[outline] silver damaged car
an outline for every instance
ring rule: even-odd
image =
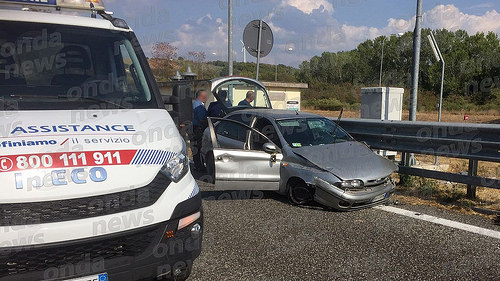
[[[228,190],[272,190],[287,196],[292,204],[308,204],[315,201],[327,207],[345,211],[365,208],[386,202],[393,195],[395,187],[391,175],[397,170],[397,166],[387,159],[376,154],[366,145],[355,140],[333,121],[315,114],[282,110],[258,109],[245,109],[233,112],[222,119],[212,118],[204,135],[202,153],[208,172],[212,177],[217,188]]]

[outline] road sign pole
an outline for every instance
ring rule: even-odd
[[[444,87],[445,69],[445,62],[434,35],[432,31],[431,31],[429,36],[428,36],[432,49],[437,60],[441,62],[442,68],[442,72],[440,90],[439,106],[438,113],[438,122],[441,122],[442,117],[442,113],[443,91]],[[439,165],[439,160],[438,156],[436,156],[435,161],[435,165]]]
[[[257,62],[255,79],[259,81],[260,65],[260,60],[268,55],[271,51],[273,47],[274,41],[274,37],[272,31],[270,27],[267,23],[262,20],[254,20],[247,24],[243,33],[243,43],[247,51],[253,56],[257,58]]]
[[[439,47],[435,39],[435,37],[432,31],[431,31],[430,35],[432,40],[439,59],[441,61],[442,67],[442,73],[440,89],[439,111],[438,114],[438,122],[441,122],[442,115],[442,111],[443,93],[444,88],[445,68],[445,61],[443,57]]]
[[[382,50],[381,55],[380,72],[379,83],[379,87],[382,87],[382,78],[383,68],[384,52],[385,41],[386,39],[384,35],[382,42]]]
[[[262,28],[262,20],[260,20],[259,23],[259,32],[258,39],[257,55],[257,59],[256,76],[256,80],[259,80],[259,72],[260,62],[261,46]]]

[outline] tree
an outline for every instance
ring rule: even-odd
[[[360,43],[356,49],[349,51],[335,52],[325,52],[302,63],[296,76],[299,81],[309,83],[312,91],[327,93],[332,93],[336,86],[348,83],[354,86],[364,87],[378,85],[379,78],[382,46],[384,46],[383,77],[382,85],[411,88],[411,68],[413,52],[413,32],[407,32],[401,36],[380,37]],[[480,105],[486,104],[495,98],[493,87],[500,88],[500,41],[497,35],[493,32],[470,35],[465,30],[450,31],[443,29],[434,31],[436,39],[446,62],[444,90],[444,96],[460,96],[467,100],[471,100]],[[432,30],[424,28],[423,33],[420,73],[421,91],[432,92],[437,98],[441,81],[441,64],[436,61],[432,50],[426,38]],[[321,96],[324,94],[314,94],[314,96]]]
[[[173,46],[166,42],[156,42],[152,48],[153,52],[152,53],[153,57],[149,61],[154,74],[158,80],[166,81],[170,77],[174,75],[176,69],[178,69],[178,63],[176,62],[177,56],[177,47]]]
[[[203,52],[190,51],[188,54],[191,59],[191,61],[195,64],[196,68],[196,71],[200,74],[202,79],[204,78],[204,67],[205,67],[204,63],[206,58],[206,54]]]

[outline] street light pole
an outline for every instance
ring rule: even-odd
[[[410,100],[409,121],[416,121],[416,117],[418,97],[419,73],[420,56],[421,46],[421,33],[422,11],[422,0],[417,0],[416,21],[414,33],[413,48],[414,52],[412,66],[413,64],[412,73],[412,83],[410,96]],[[405,160],[405,166],[413,166],[416,162],[413,152],[412,154],[411,152]]]
[[[231,76],[233,75],[233,0],[228,0],[228,75]]]
[[[412,82],[410,100],[410,121],[416,121],[416,116],[418,97],[419,75],[420,54],[421,48],[421,32],[422,10],[422,0],[417,0],[416,25],[415,25],[413,46],[414,52],[413,57]]]

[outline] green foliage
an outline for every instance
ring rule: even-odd
[[[348,109],[359,109],[361,100],[360,89],[364,87],[378,86],[379,81],[382,47],[384,52],[382,85],[405,88],[403,109],[408,109],[413,51],[413,32],[407,32],[400,36],[380,37],[360,43],[355,50],[336,52],[325,52],[301,63],[298,69],[280,64],[276,69],[275,65],[261,64],[259,79],[263,81],[275,81],[277,72],[277,82],[304,82],[309,84],[309,88],[303,91],[302,98],[306,106],[328,110],[337,110],[341,107]],[[433,31],[446,63],[445,72],[443,110],[454,111],[500,110],[500,40],[494,32],[469,35],[464,30],[450,31],[443,29]],[[156,67],[153,67],[159,81],[166,81],[178,68],[182,73],[189,65],[198,74],[198,79],[209,79],[227,75],[227,62],[221,61],[205,62],[204,53],[189,52],[188,58],[179,57],[177,60],[175,50],[173,55],[156,54]],[[418,102],[418,110],[427,111],[437,111],[441,78],[441,63],[437,62],[427,39],[430,29],[424,29],[422,33],[422,46],[420,70],[420,90]],[[234,75],[255,78],[256,63],[234,62]],[[167,68],[164,72],[166,63],[174,65],[176,69]],[[160,60],[165,57],[173,58],[173,60]]]
[[[321,99],[317,99],[309,100],[305,101],[305,106],[310,107],[321,110],[337,111],[345,107],[345,104],[334,98],[325,98]]]
[[[399,177],[400,179],[399,184],[404,187],[413,187],[415,184],[415,178],[417,177],[413,176],[404,174],[400,174]]]
[[[292,67],[281,64],[279,64],[277,70],[275,65],[261,64],[259,72],[259,77],[261,81],[275,81],[277,71],[277,75],[278,81],[283,82],[298,82],[296,75],[297,69]],[[256,63],[250,63],[234,62],[233,71],[234,76],[242,76],[246,77],[255,78],[256,74]],[[204,76],[205,79],[209,79],[223,76],[227,76],[228,66],[226,61],[216,61],[212,62],[208,62],[206,65],[216,68],[218,72],[205,75]]]
[[[385,86],[404,87],[408,93],[411,86],[411,71],[413,52],[413,32],[407,32],[401,36],[380,37],[360,43],[355,50],[333,53],[327,52],[303,62],[300,66],[296,76],[299,81],[309,83],[311,88],[305,94],[304,99],[314,99],[335,98],[341,102],[351,104],[359,103],[360,99],[356,94],[348,95],[349,90],[340,88],[344,85],[351,85],[351,89],[357,90],[362,87],[378,86],[379,81],[382,47],[384,51],[383,72],[382,84]],[[497,35],[493,32],[470,35],[461,29],[454,32],[443,29],[434,31],[436,39],[446,63],[444,89],[444,99],[443,108],[449,110],[474,110],[482,108],[500,109],[497,90],[500,86],[500,41]],[[419,98],[419,110],[435,110],[438,102],[441,79],[441,63],[437,62],[427,39],[430,29],[423,29],[423,34],[420,70],[420,96],[426,98]]]

